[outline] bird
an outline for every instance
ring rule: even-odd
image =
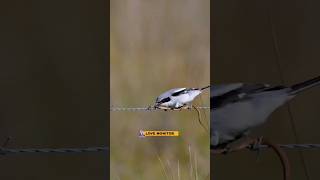
[[[199,95],[206,89],[207,89],[211,86],[210,85],[202,88],[177,88],[171,89],[163,93],[159,96],[156,98],[156,102],[155,103],[154,108],[168,110],[168,109],[175,110],[180,109],[184,107],[186,107]]]
[[[252,129],[265,123],[269,117],[275,110],[294,98],[295,97],[306,90],[320,85],[320,76],[288,87],[280,85],[258,84],[235,83],[216,85],[212,85],[210,89],[210,149],[219,149],[224,148],[229,144],[244,137],[247,137]]]

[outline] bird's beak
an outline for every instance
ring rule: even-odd
[[[158,108],[160,105],[161,104],[157,103],[154,105],[154,108]]]

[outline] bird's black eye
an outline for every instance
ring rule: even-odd
[[[169,97],[163,99],[158,103],[163,103],[168,102],[172,99]]]

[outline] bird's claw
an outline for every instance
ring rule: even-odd
[[[257,138],[256,138],[254,142],[249,146],[249,149],[257,152],[256,161],[259,161],[260,154],[261,150],[261,146],[263,142],[263,138],[262,136]]]
[[[227,153],[238,151],[247,148],[258,151],[259,154],[260,146],[262,143],[262,137],[256,138],[244,137],[242,138],[237,140],[226,145],[225,147],[221,148],[221,154],[229,154]]]
[[[217,149],[211,149],[211,153],[216,154],[224,154],[224,155],[228,153],[229,153],[229,149],[225,148],[221,148]]]
[[[257,151],[259,152],[260,150],[261,145],[263,141],[263,137],[258,137],[258,139],[257,137],[249,147],[250,150]]]
[[[228,147],[227,147],[223,149],[222,154],[225,155],[230,154],[228,153],[232,152],[232,148]]]
[[[150,104],[147,108],[147,110],[151,110],[152,108],[156,109],[156,106],[153,106],[153,108]]]

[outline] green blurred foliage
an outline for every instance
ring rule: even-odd
[[[210,15],[209,0],[194,1],[190,0],[111,0],[111,65],[111,105],[119,107],[145,107],[153,104],[157,96],[168,89],[179,87],[201,87],[210,84]],[[197,113],[193,111],[167,112],[159,111],[155,112],[111,112],[111,179],[178,179],[178,170],[180,179],[196,179],[196,173],[199,179],[209,179],[210,160],[209,145],[209,136],[200,125],[197,120]],[[180,130],[181,137],[154,137],[138,138],[138,130]],[[209,106],[209,91],[196,98],[194,104],[200,106]],[[209,121],[209,110],[201,110],[202,119],[207,125]],[[164,172],[159,156],[166,171]],[[190,162],[190,150],[192,162]]]

